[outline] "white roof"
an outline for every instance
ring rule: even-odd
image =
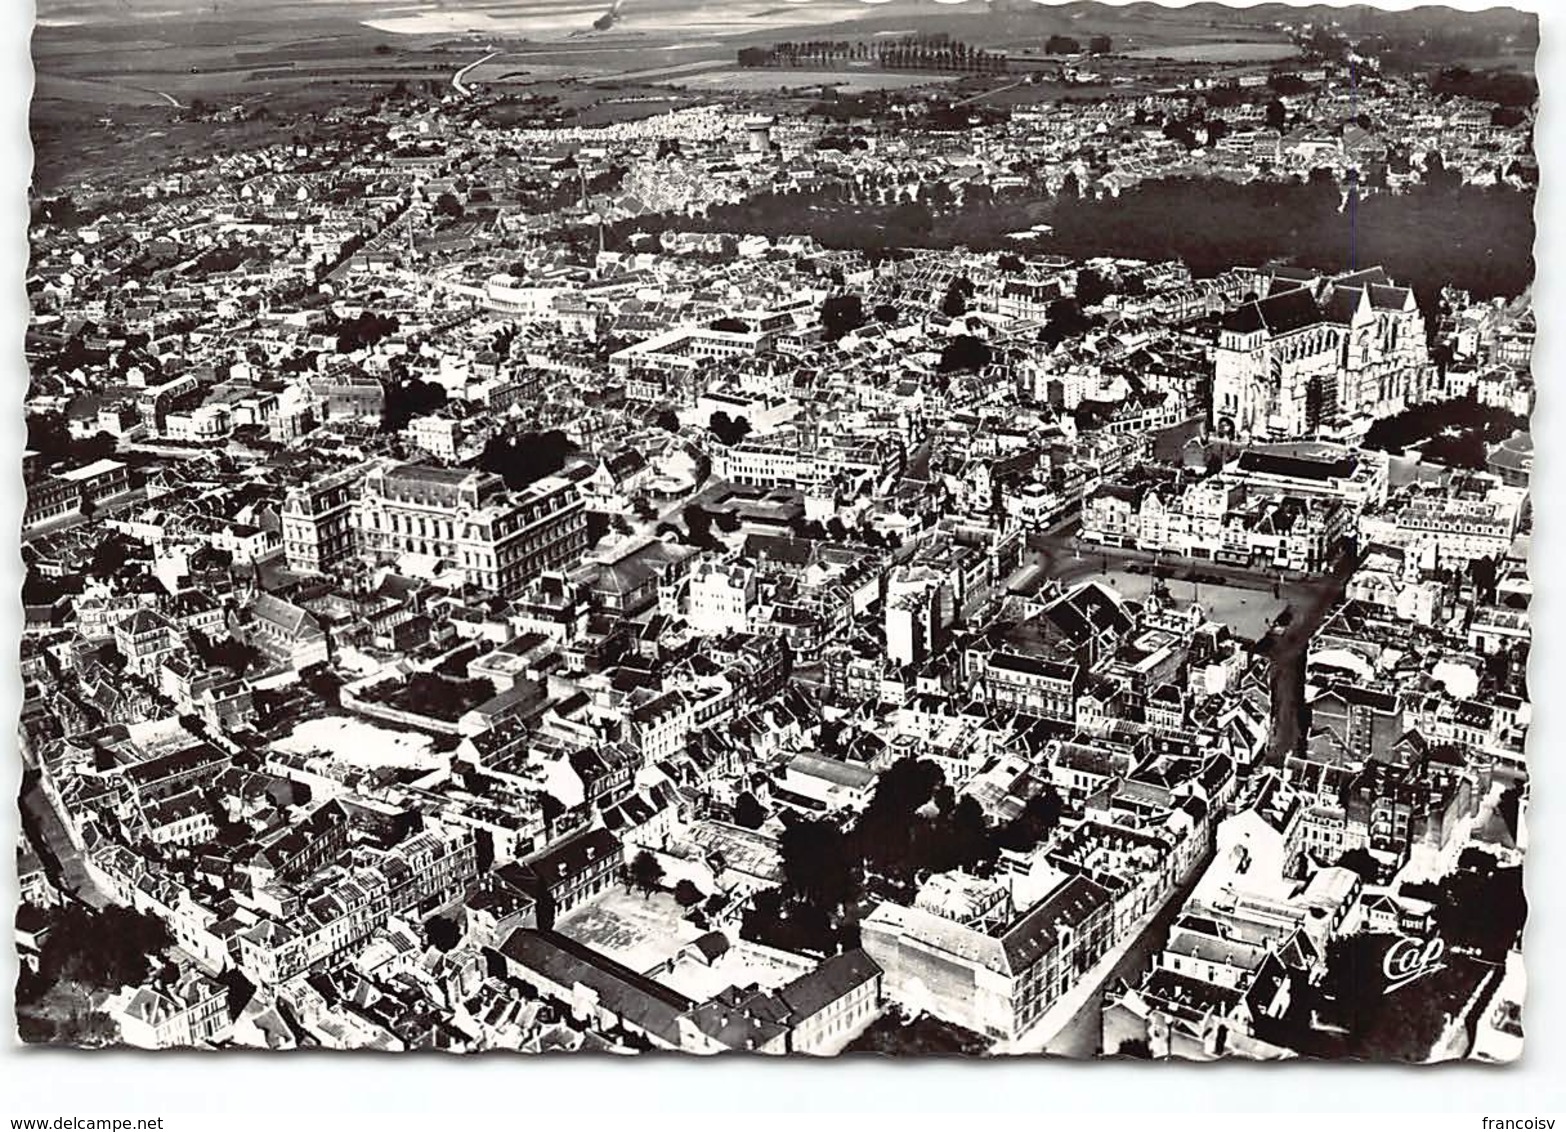
[[[83,467],[59,474],[58,478],[70,480],[83,480],[97,477],[126,467],[122,462],[105,458]]]

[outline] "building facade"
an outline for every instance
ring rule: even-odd
[[[1243,305],[1224,319],[1214,357],[1212,425],[1221,436],[1240,438],[1293,438],[1310,436],[1343,419],[1391,416],[1423,400],[1432,374],[1423,318],[1410,289],[1392,285],[1380,267],[1330,278],[1275,273],[1267,295]]]
[[[359,552],[381,559],[410,555],[447,559],[462,570],[468,585],[487,593],[518,597],[541,573],[574,564],[587,547],[586,516],[581,496],[574,483],[559,477],[543,478],[519,493],[509,493],[499,475],[465,469],[451,469],[407,464],[376,468],[369,473],[353,516]]]
[[[367,467],[363,465],[339,471],[291,489],[287,494],[281,516],[285,561],[291,571],[314,574],[325,573],[354,554],[355,542],[352,519]]]

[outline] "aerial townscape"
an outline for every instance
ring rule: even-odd
[[[149,1048],[946,1054],[1509,1062],[1521,1054],[1527,774],[1536,16],[1507,10],[981,4],[472,3],[376,17],[370,4],[277,4],[284,24],[201,2],[175,21],[119,0],[39,1],[27,347],[17,1018],[24,1042]]]

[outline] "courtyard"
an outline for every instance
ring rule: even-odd
[[[685,912],[668,892],[656,891],[647,896],[619,885],[613,885],[598,897],[574,909],[556,923],[556,930],[638,972],[645,974],[667,963],[686,945],[705,933],[683,918]]]
[[[757,985],[766,990],[774,990],[787,984],[812,969],[813,963],[783,953],[761,948],[734,937],[725,952],[710,964],[700,959],[688,957],[679,959],[660,981],[695,1001],[706,1001],[729,987]]]
[[[447,765],[447,759],[435,752],[433,741],[427,736],[412,731],[384,728],[355,717],[336,715],[302,721],[287,736],[274,743],[278,750],[309,755],[324,754],[342,763],[368,769],[397,769],[434,770]]]

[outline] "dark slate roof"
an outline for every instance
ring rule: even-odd
[[[1387,691],[1338,682],[1321,695],[1323,699],[1336,694],[1346,704],[1366,706],[1388,713],[1397,711],[1400,705],[1396,695]]]
[[[1262,299],[1244,305],[1226,317],[1223,324],[1228,329],[1246,332],[1264,329],[1275,335],[1287,333],[1323,321],[1323,315],[1311,291],[1303,286],[1267,295]]]
[[[1389,280],[1384,268],[1380,265],[1335,277],[1333,281],[1336,285],[1376,284],[1388,284]]]
[[[1403,310],[1406,304],[1410,292],[1407,288],[1384,284],[1370,286],[1369,290],[1372,307],[1378,310]]]
[[[1078,928],[1094,914],[1112,903],[1111,894],[1101,886],[1082,876],[1073,876],[1068,879],[1006,931],[1001,940],[1011,972],[1015,974],[1028,970],[1045,954],[1057,945],[1063,928]]]
[[[1317,481],[1353,476],[1357,466],[1356,456],[1350,454],[1331,460],[1292,456],[1256,450],[1248,450],[1240,455],[1240,468],[1244,471]]]
[[[819,1013],[865,984],[881,976],[883,969],[862,949],[854,949],[828,959],[816,968],[780,989],[777,994],[789,1008],[791,1021],[795,1023]]]
[[[1346,325],[1352,322],[1363,296],[1363,289],[1359,287],[1334,287],[1326,301],[1324,310],[1331,322]]]
[[[580,984],[594,990],[601,1006],[647,1032],[658,1036],[672,1046],[678,1044],[678,1019],[696,1004],[678,993],[558,933],[522,928],[512,932],[501,947],[502,955],[525,971],[535,973],[566,989]]]
[[[799,538],[753,533],[747,537],[741,556],[753,560],[767,560],[771,562],[801,567],[809,565],[813,559],[816,548],[812,540]]]
[[[1166,968],[1156,968],[1148,976],[1142,988],[1143,995],[1164,1005],[1182,1007],[1181,1013],[1210,1014],[1224,1015],[1233,1010],[1243,997],[1244,992],[1180,975]]]
[[[1134,627],[1134,623],[1106,589],[1096,584],[1090,583],[1075,589],[1053,602],[1043,610],[1043,615],[1074,643],[1082,643],[1104,629],[1122,636]]]
[[[536,897],[565,878],[586,871],[590,864],[620,852],[621,846],[619,839],[606,829],[596,829],[571,837],[524,862],[515,862],[496,871],[502,878],[520,890]]]

